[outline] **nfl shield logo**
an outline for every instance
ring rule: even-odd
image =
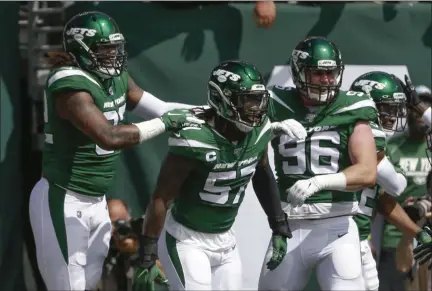
[[[309,113],[305,116],[305,120],[308,122],[312,122],[316,116],[317,115],[313,113]]]
[[[238,148],[234,149],[233,154],[234,152],[234,155],[238,157],[241,153],[243,149],[243,146],[242,148]]]
[[[108,90],[109,94],[112,95],[113,95],[113,89],[111,86]]]

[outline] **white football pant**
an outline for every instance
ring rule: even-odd
[[[178,223],[168,214],[164,229],[158,241],[158,255],[165,272],[170,285],[170,290],[240,290],[242,283],[242,268],[240,256],[237,248],[235,242],[234,232],[231,230],[221,234],[214,234],[200,233],[187,228]],[[172,230],[173,236],[166,229]]]
[[[375,259],[373,258],[372,251],[369,244],[369,242],[367,239],[360,242],[361,248],[362,271],[363,276],[365,283],[366,290],[371,291],[377,291],[379,288],[379,282],[377,268]]]
[[[47,179],[41,178],[33,188],[30,199],[30,220],[35,240],[38,267],[48,290],[90,290],[95,288],[101,276],[103,264],[108,252],[111,233],[111,223],[107,208],[107,204],[104,196],[100,197],[84,196],[48,183]]]
[[[316,265],[316,274],[321,290],[364,290],[364,281],[362,276],[359,235],[357,226],[351,216],[342,216],[333,218],[304,220],[289,220],[293,237],[289,239],[287,253],[280,265],[273,271],[268,270],[266,264],[272,256],[272,246],[270,242],[262,268],[259,283],[258,290],[303,290],[309,279],[312,269]]]

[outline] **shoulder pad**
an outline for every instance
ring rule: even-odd
[[[96,88],[101,88],[99,81],[93,76],[77,67],[64,67],[59,69],[52,72],[47,79],[46,85],[46,89],[52,92],[61,89],[89,90]]]
[[[340,91],[334,102],[331,106],[330,115],[346,116],[350,116],[352,121],[361,120],[376,121],[378,117],[378,113],[374,101],[367,95],[362,92],[348,91]]]
[[[216,161],[217,154],[220,150],[220,146],[217,144],[212,131],[209,126],[204,126],[200,127],[187,127],[180,130],[171,134],[168,140],[169,151],[176,154],[184,156],[201,161],[207,164],[211,164]]]

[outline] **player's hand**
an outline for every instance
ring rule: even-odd
[[[418,261],[420,265],[422,265],[428,262],[432,257],[432,230],[427,226],[424,227],[424,228],[416,237],[419,244],[413,251],[414,255],[414,259]],[[432,263],[427,267],[432,270]]]
[[[422,102],[417,93],[410,79],[406,74],[405,77],[405,84],[402,84],[407,100],[408,106],[412,108],[414,108]]]
[[[292,234],[289,226],[288,219],[286,213],[283,213],[283,215],[278,217],[268,218],[270,226],[273,232],[271,240],[272,242],[272,258],[268,261],[266,265],[269,270],[273,270],[277,268],[283,260],[286,254],[287,250],[287,238],[291,238]]]
[[[168,286],[168,281],[166,278],[161,266],[160,267],[158,263],[157,250],[157,244],[158,238],[150,237],[146,236],[142,236],[140,239],[139,260],[136,264],[132,287],[133,291],[155,291],[156,286]]]
[[[287,250],[287,238],[286,236],[278,235],[273,234],[271,239],[272,243],[272,256],[270,260],[268,261],[266,265],[269,270],[273,270],[277,268],[283,260],[286,254]]]
[[[254,11],[253,17],[258,27],[263,27],[268,28],[274,23],[276,16],[276,7],[273,1],[257,1],[256,4]]]
[[[287,200],[291,205],[293,207],[301,206],[303,205],[305,200],[311,196],[319,191],[320,191],[320,189],[314,179],[315,178],[309,178],[311,179],[301,180],[297,181],[291,188],[287,190]]]
[[[133,280],[132,289],[134,291],[148,291],[165,290],[169,290],[169,286],[168,281],[165,276],[160,267],[155,263],[150,268],[136,267],[135,272]]]
[[[188,109],[175,109],[166,112],[162,115],[161,119],[165,126],[165,131],[175,131],[185,127],[198,127],[206,122],[204,120],[197,117],[192,110]]]
[[[278,136],[284,134],[288,135],[290,138],[298,140],[302,140],[306,138],[307,134],[306,129],[297,121],[293,119],[289,119],[279,122],[275,122],[271,124],[272,131],[272,135],[274,136]]]

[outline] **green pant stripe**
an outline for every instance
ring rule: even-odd
[[[181,281],[184,287],[185,287],[185,280],[183,271],[180,259],[178,253],[176,245],[177,244],[177,240],[167,232],[166,233],[166,247],[172,263],[177,273],[177,274]]]
[[[65,224],[64,217],[64,203],[66,192],[67,191],[63,189],[50,183],[48,194],[49,206],[50,214],[57,240],[65,261],[68,265],[68,254],[67,237]]]

